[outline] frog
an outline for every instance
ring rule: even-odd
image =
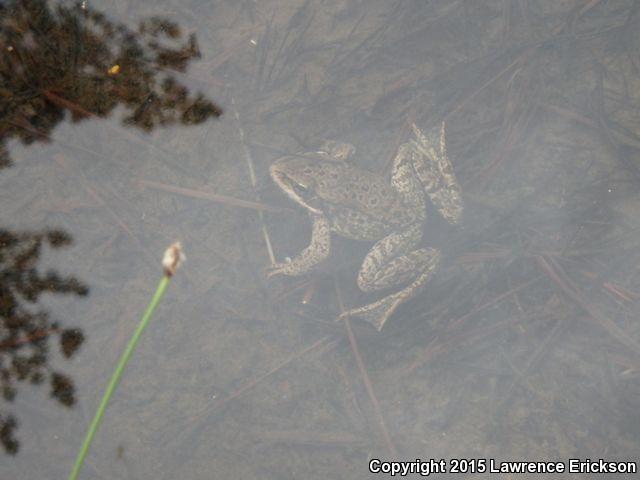
[[[325,142],[319,150],[283,156],[271,164],[269,173],[276,185],[293,201],[308,211],[312,221],[312,230],[310,244],[294,257],[267,267],[267,277],[304,275],[330,256],[332,234],[356,240],[374,242],[363,260],[357,276],[357,284],[360,290],[367,293],[394,288],[398,290],[366,305],[349,309],[340,314],[338,318],[358,317],[370,323],[379,332],[399,305],[420,292],[437,269],[442,257],[439,249],[420,246],[430,201],[442,217],[453,225],[459,223],[463,209],[461,190],[446,150],[444,121],[440,126],[425,133],[412,123],[411,128],[415,137],[400,145],[393,159],[390,177],[358,167],[353,161],[355,150],[353,145],[331,140]]]

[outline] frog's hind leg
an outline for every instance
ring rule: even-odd
[[[413,151],[412,160],[413,167],[431,201],[446,220],[453,224],[457,223],[463,210],[460,188],[446,151],[445,132],[445,125],[443,121],[440,129],[435,129],[426,134],[421,131],[414,123],[412,127],[417,140],[410,142]]]
[[[377,330],[381,330],[387,320],[399,305],[419,291],[436,269],[440,259],[440,252],[434,249],[426,248],[412,250],[420,240],[421,235],[420,226],[414,226],[403,232],[393,233],[380,240],[366,256],[358,276],[358,284],[361,290],[368,292],[385,288],[411,281],[409,285],[397,292],[370,304],[344,312],[340,317],[355,316],[363,318],[372,324]]]
[[[412,252],[424,258],[423,270],[413,282],[400,291],[385,297],[377,301],[362,307],[352,309],[340,315],[340,319],[351,316],[357,316],[369,322],[380,332],[387,320],[393,313],[398,306],[419,291],[427,282],[439,263],[440,255],[438,250],[425,248]]]

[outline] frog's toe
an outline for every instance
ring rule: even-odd
[[[282,274],[282,272],[276,268],[278,266],[276,265],[271,265],[273,266],[265,267],[264,272],[265,276],[269,279],[280,274]]]
[[[286,275],[291,266],[290,261],[279,263],[275,263],[266,267],[264,271],[267,278],[271,278],[278,275]]]
[[[358,317],[372,324],[376,330],[381,331],[384,325],[388,319],[402,300],[397,298],[386,298],[362,307],[352,309],[342,313],[338,318],[338,320],[343,320],[349,317]]]

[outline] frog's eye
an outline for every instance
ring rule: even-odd
[[[307,191],[308,189],[309,188],[305,185],[298,182],[293,182],[293,188],[299,193],[303,193]]]

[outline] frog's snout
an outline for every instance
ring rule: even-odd
[[[320,214],[321,212],[316,208],[310,205],[304,197],[308,197],[310,185],[308,180],[304,178],[304,175],[291,175],[295,172],[290,163],[292,161],[291,157],[283,157],[270,166],[270,175],[274,181],[282,191],[294,201],[305,208],[314,213]]]

